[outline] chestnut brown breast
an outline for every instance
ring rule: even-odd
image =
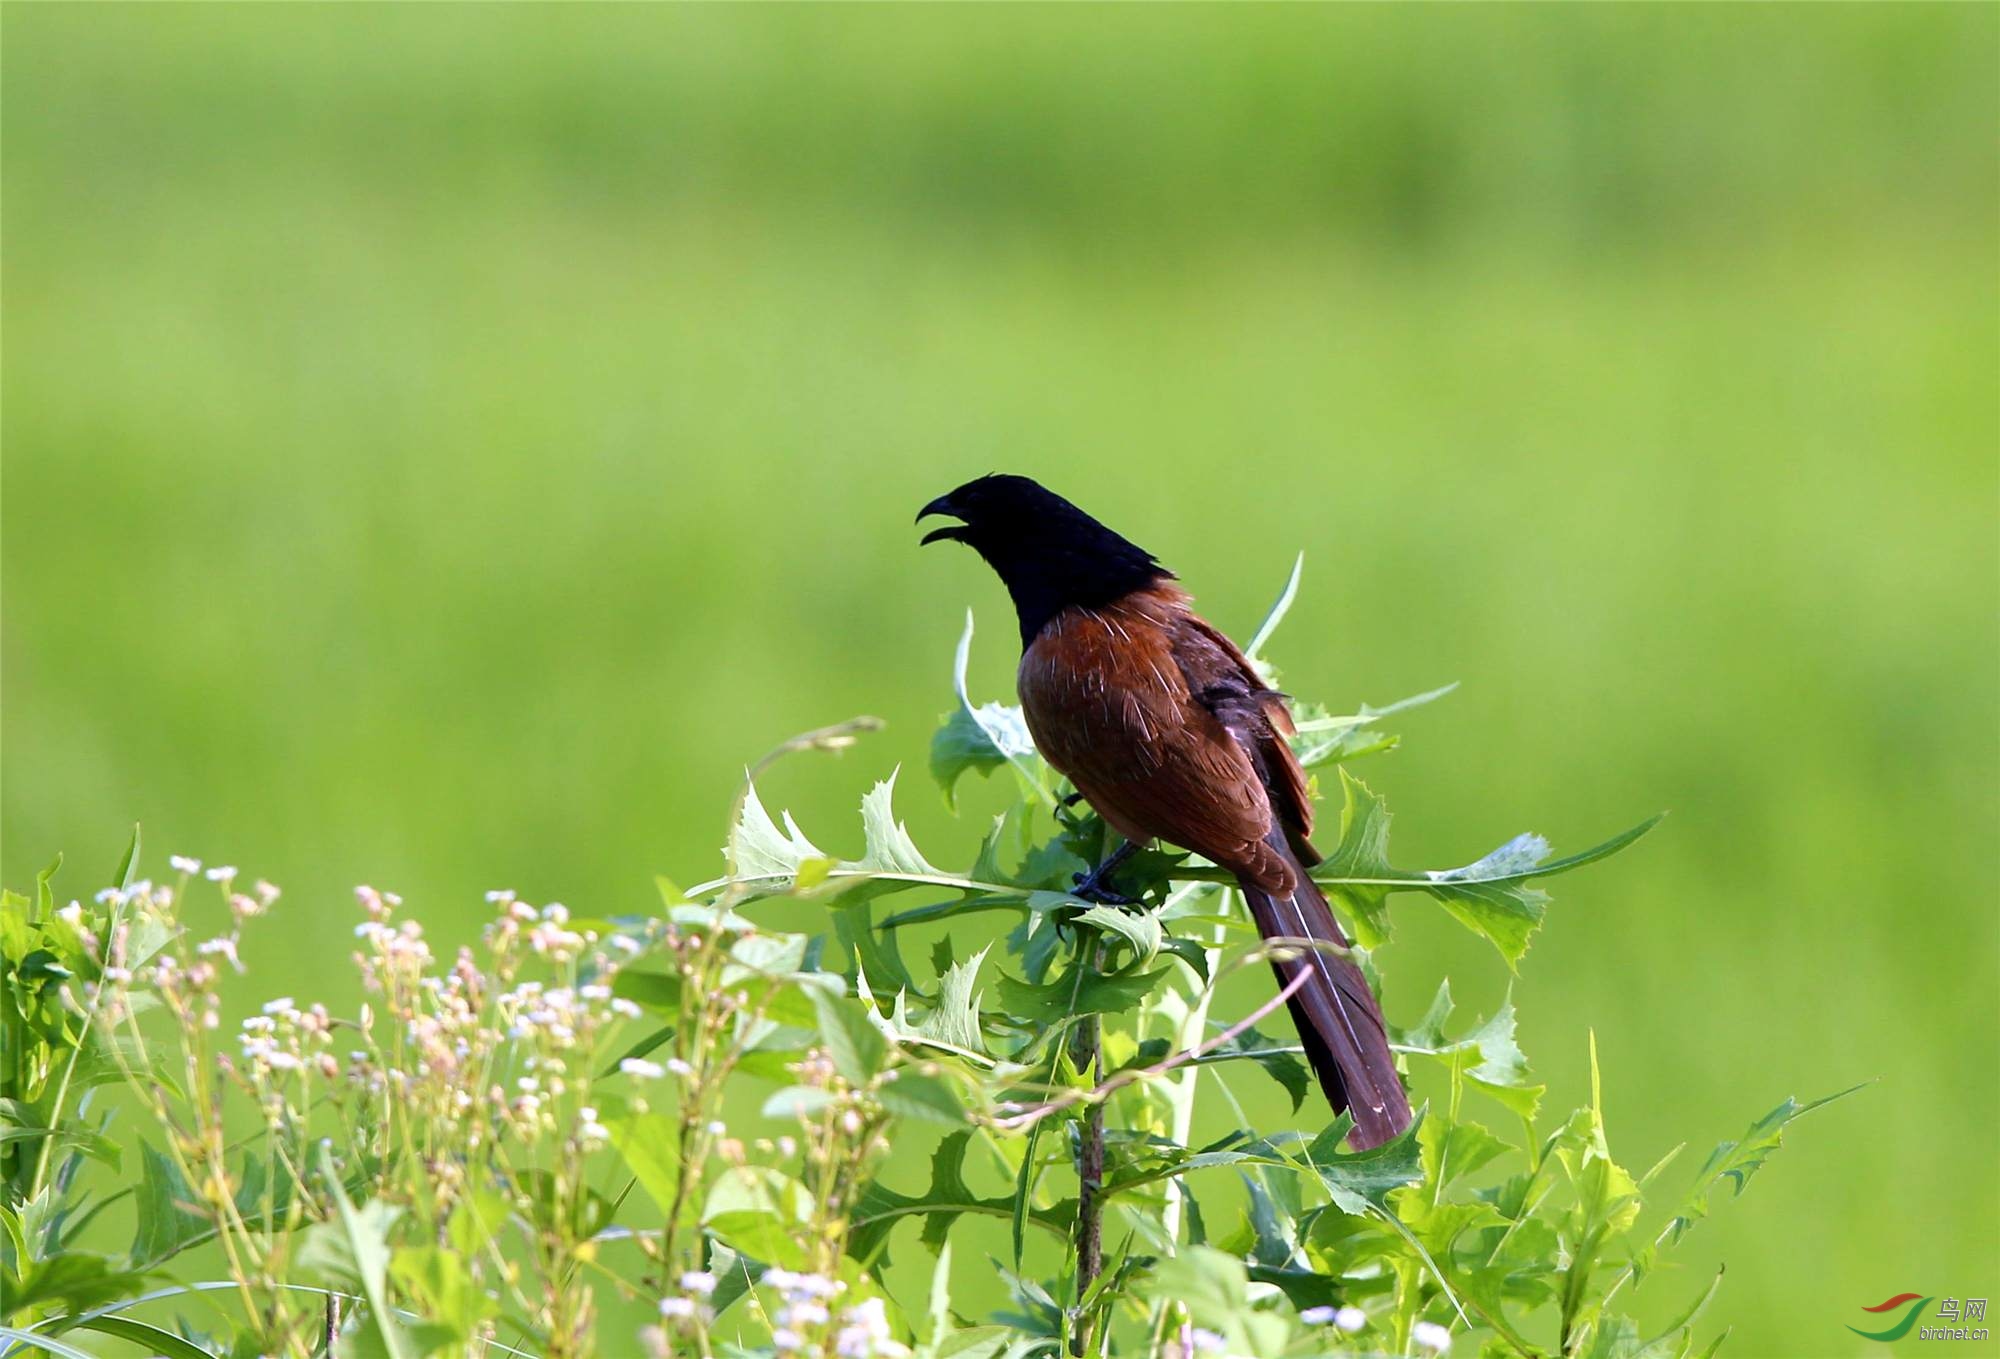
[[[1230,681],[1260,709],[1266,696],[1282,714],[1282,701],[1259,682],[1237,651],[1187,610],[1184,593],[1164,581],[1097,609],[1072,607],[1053,619],[1024,651],[1016,681],[1027,723],[1041,753],[1118,833],[1141,845],[1156,838],[1197,852],[1274,893],[1292,890],[1292,867],[1264,841],[1273,828],[1273,808],[1253,735],[1233,728],[1203,701],[1217,678],[1201,672],[1212,667],[1242,670]]]

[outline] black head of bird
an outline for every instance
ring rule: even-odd
[[[946,514],[963,522],[926,533],[921,542],[956,541],[972,547],[998,574],[1016,606],[1024,646],[1054,616],[1070,606],[1097,608],[1158,580],[1173,577],[1153,556],[1059,496],[1023,475],[993,474],[970,481],[924,506],[917,519]]]

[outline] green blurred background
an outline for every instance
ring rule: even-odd
[[[967,849],[992,790],[954,822],[920,772],[965,606],[978,610],[975,690],[1006,692],[1014,649],[1003,594],[969,553],[915,549],[914,509],[971,474],[1032,472],[1163,555],[1223,627],[1246,636],[1301,548],[1307,585],[1274,650],[1291,689],[1345,708],[1460,679],[1458,694],[1400,720],[1406,747],[1357,769],[1392,801],[1402,863],[1459,864],[1528,827],[1571,850],[1666,806],[1675,815],[1637,850],[1555,887],[1556,910],[1516,984],[1527,1045],[1564,1109],[1584,1094],[1584,1027],[1598,1034],[1614,1148],[1641,1168],[1682,1137],[1699,1154],[1786,1095],[1880,1083],[1802,1125],[1776,1166],[1697,1238],[1684,1280],[1639,1294],[1657,1316],[1723,1257],[1737,1355],[1858,1354],[1844,1325],[1888,1293],[1999,1293],[2000,941],[1996,936],[2000,260],[1995,7],[1489,9],[73,8],[11,5],[4,10],[4,880],[19,888],[60,848],[74,895],[97,886],[138,819],[152,848],[230,860],[287,888],[282,920],[250,949],[268,990],[335,987],[359,880],[401,890],[444,939],[470,936],[495,885],[597,911],[644,906],[652,872],[709,877],[741,766],[789,733],[866,710],[892,725],[843,762],[793,762],[767,785],[830,848],[855,849],[854,798],[900,760],[902,807],[936,859]],[[1504,969],[1407,897],[1386,967],[1391,1011],[1412,1019],[1443,969],[1474,1011],[1498,1001]]]

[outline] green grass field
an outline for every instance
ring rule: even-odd
[[[1402,812],[1407,863],[1458,864],[1524,828],[1573,850],[1665,807],[1674,816],[1634,852],[1570,881],[1516,984],[1528,1047],[1564,1109],[1580,1100],[1594,1028],[1622,1160],[1642,1168],[1684,1135],[1694,1158],[1780,1099],[1879,1082],[1800,1127],[1794,1147],[1693,1248],[1730,1264],[1722,1308],[1736,1356],[1857,1354],[1860,1307],[1901,1291],[1980,1297],[1999,1290],[2000,950],[1993,871],[2000,762],[2000,263],[1994,8],[1226,9],[56,8],[4,9],[4,881],[18,889],[59,849],[72,895],[100,886],[137,819],[151,848],[231,860],[286,887],[283,921],[256,950],[259,981],[308,995],[350,945],[353,883],[400,889],[438,933],[472,933],[491,886],[598,910],[643,907],[653,875],[711,877],[741,766],[793,731],[871,711],[892,725],[841,762],[789,764],[770,790],[828,841],[871,781],[902,761],[901,804],[926,847],[973,844],[983,801],[952,822],[920,772],[965,607],[977,611],[976,690],[1010,688],[1013,624],[991,575],[958,549],[916,550],[916,507],[971,474],[1034,473],[1161,555],[1224,628],[1246,636],[1302,549],[1306,588],[1274,650],[1292,690],[1342,707],[1461,680],[1458,694],[1400,720],[1404,750],[1358,769]],[[1410,1019],[1445,970],[1468,1006],[1498,1003],[1499,967],[1404,897],[1388,1009]]]

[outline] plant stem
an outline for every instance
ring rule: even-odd
[[[1071,1340],[1071,1354],[1085,1356],[1092,1351],[1092,1318],[1081,1309],[1102,1268],[1101,1218],[1104,1169],[1104,1103],[1093,1099],[1085,1112],[1078,1151],[1079,1196],[1075,1229],[1077,1321]],[[1071,1060],[1080,1077],[1089,1072],[1089,1079],[1096,1080],[1101,1048],[1101,1018],[1095,1013],[1084,1016],[1071,1033]],[[1092,932],[1079,941],[1078,953],[1094,971],[1101,967],[1105,952],[1101,937]]]

